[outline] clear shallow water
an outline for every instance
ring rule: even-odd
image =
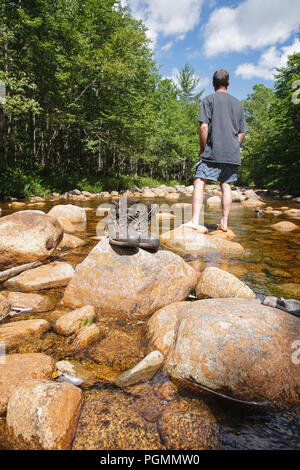
[[[246,250],[245,255],[228,258],[207,255],[198,258],[206,261],[207,265],[216,266],[227,270],[247,283],[257,294],[270,295],[281,295],[287,298],[295,298],[300,300],[300,230],[287,233],[281,233],[272,229],[270,225],[282,220],[290,220],[300,225],[299,221],[281,216],[276,217],[269,214],[259,218],[255,212],[237,203],[233,205],[230,220],[230,227],[237,235],[234,240],[242,244]],[[200,397],[205,400],[213,412],[220,426],[221,449],[300,449],[300,409],[275,412],[256,410],[247,410],[221,402],[211,397]],[[100,203],[98,199],[84,202],[70,201],[70,203],[91,208],[87,213],[88,222],[86,231],[78,235],[88,242],[87,246],[70,252],[58,252],[54,253],[75,266],[82,261],[97,242],[94,238],[96,234],[96,227],[101,218],[96,217],[96,209]],[[64,350],[64,344],[60,338],[52,332],[47,337],[42,350],[59,359],[68,358],[68,352]],[[145,326],[121,322],[114,318],[114,327],[133,335]],[[208,224],[217,224],[221,213],[218,209],[206,209],[204,222]],[[277,208],[283,206],[299,208],[300,204],[292,204],[285,201],[274,201],[269,200],[268,205]],[[63,294],[63,289],[58,289],[43,292],[58,302]],[[0,204],[2,211],[2,216],[10,214],[12,211],[7,204]],[[53,311],[43,314],[38,314],[39,318],[53,319]],[[54,203],[48,202],[40,209],[48,212]],[[155,387],[157,379],[153,379],[150,383],[150,387]],[[190,198],[185,198],[177,202],[191,202]],[[165,200],[156,200],[153,202],[166,204]],[[24,319],[29,317],[23,316],[14,320]],[[180,222],[175,219],[175,228]],[[24,209],[34,209],[25,205]],[[162,382],[167,378],[159,377]],[[55,204],[64,202],[56,201]]]

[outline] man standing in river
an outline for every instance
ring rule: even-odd
[[[197,230],[199,226],[199,220],[203,201],[204,189],[206,181],[219,181],[221,186],[222,196],[222,206],[223,210],[222,217],[220,221],[219,230],[227,231],[229,215],[232,203],[231,183],[237,180],[237,172],[238,168],[241,164],[240,149],[245,136],[245,132],[248,130],[241,102],[227,92],[229,84],[229,73],[223,69],[216,71],[213,77],[213,85],[215,93],[208,96],[202,101],[199,118],[200,128],[199,132],[200,142],[200,146],[199,161],[196,167],[193,196],[192,221],[184,225]]]

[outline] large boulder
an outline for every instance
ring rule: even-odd
[[[52,450],[68,450],[71,446],[75,433],[78,420],[83,402],[83,396],[81,391],[76,387],[68,383],[56,383],[49,381],[30,380],[15,388],[9,399],[6,420],[9,438],[10,446],[15,449],[24,449],[29,450],[33,449]]]
[[[47,320],[41,319],[36,319],[32,320],[28,320],[18,321],[1,325],[0,326],[0,344],[2,344],[7,352],[14,349],[18,349],[23,343],[27,343],[33,341],[37,338],[40,338],[44,333],[50,329],[50,325]]]
[[[196,290],[196,295],[199,299],[203,296],[213,298],[219,298],[238,297],[255,298],[255,293],[245,284],[235,276],[225,271],[215,267],[207,267],[202,273],[201,277]]]
[[[87,218],[86,217],[86,213],[84,209],[74,205],[69,204],[65,205],[56,205],[50,210],[48,214],[57,219],[59,218],[66,219],[73,224],[77,231],[83,231],[85,230]]]
[[[65,291],[63,301],[66,306],[75,307],[86,305],[94,305],[102,314],[116,314],[121,317],[127,317],[139,319],[147,317],[160,308],[173,302],[185,299],[197,284],[197,277],[195,271],[176,254],[165,251],[159,251],[153,254],[141,249],[131,251],[127,249],[113,248],[109,243],[109,239],[104,239],[93,249],[89,255],[77,268],[74,276]]]
[[[238,243],[215,236],[207,235],[203,232],[207,232],[207,228],[203,227],[204,229],[202,234],[200,230],[195,230],[182,225],[175,229],[161,234],[161,242],[165,247],[182,254],[202,254],[217,253],[225,255],[229,255],[241,254],[244,252],[244,248]]]
[[[57,261],[50,264],[47,264],[24,272],[8,280],[4,284],[5,288],[17,290],[24,292],[29,292],[46,289],[62,287],[66,286],[72,278],[74,274],[74,269],[70,264]]]
[[[44,354],[32,353],[27,354],[11,354],[5,356],[5,361],[0,363],[0,416],[4,415],[6,412],[8,401],[10,396],[16,387],[23,384],[25,380],[34,379],[50,379],[54,370],[55,362],[50,356]]]
[[[0,223],[0,271],[31,262],[48,258],[53,252],[62,239],[63,235],[63,229],[59,223],[55,218],[51,217],[37,211],[32,211],[28,210],[15,213],[1,218]]]
[[[228,298],[203,300],[192,302],[177,303],[164,308],[153,315],[149,322],[148,329],[151,345],[162,352],[166,358],[166,368],[171,377],[181,383],[184,387],[194,389],[199,387],[232,399],[250,403],[287,407],[300,403],[300,380],[299,365],[292,359],[293,347],[299,338],[300,330],[300,320],[280,310],[263,306],[257,300]]]

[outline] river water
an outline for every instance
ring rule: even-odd
[[[233,203],[229,226],[236,234],[234,241],[241,243],[246,250],[243,255],[223,258],[219,256],[209,255],[198,257],[208,265],[216,266],[232,273],[248,284],[257,294],[281,296],[300,300],[300,230],[282,234],[272,229],[271,225],[282,220],[290,220],[297,224],[299,221],[269,214],[259,217],[256,212],[237,203]],[[300,449],[300,409],[273,412],[256,409],[244,409],[228,403],[221,402],[214,397],[204,396],[200,398],[206,402],[216,418],[220,428],[220,449]],[[77,234],[88,242],[86,246],[69,252],[58,252],[54,254],[75,266],[82,261],[96,244],[97,226],[101,220],[96,214],[96,210],[100,203],[96,198],[83,202],[73,201],[69,202],[89,209],[87,213],[87,231]],[[69,353],[64,347],[61,337],[50,331],[44,340],[44,345],[34,345],[24,352],[45,352],[60,360],[70,358]],[[116,319],[107,319],[115,328],[137,336],[144,335],[145,324],[138,325],[131,322],[125,323]],[[205,206],[204,222],[208,224],[219,223],[220,209],[209,209]],[[267,205],[277,209],[284,205],[290,208],[299,208],[300,204],[268,199]],[[58,303],[63,294],[63,288],[42,292]],[[162,384],[169,379],[163,373],[148,383],[154,390],[159,380]],[[45,318],[51,322],[56,318],[55,310],[42,314],[35,314],[35,318]],[[64,204],[65,201],[46,202],[40,209],[46,212],[56,203]],[[12,213],[8,203],[0,204],[3,216]],[[199,399],[180,390],[181,396],[193,401]],[[80,361],[93,369],[93,363],[87,359]],[[177,202],[192,202],[187,196]],[[186,261],[196,260],[194,255],[185,257]],[[24,315],[10,321],[15,321],[29,318]],[[166,204],[166,200],[154,200],[159,204]],[[109,391],[113,394],[114,388],[109,384]],[[174,227],[181,223],[175,219]],[[0,419],[0,428],[3,427],[3,419]],[[115,390],[115,392],[122,395],[123,391]],[[99,387],[105,390],[105,384]]]

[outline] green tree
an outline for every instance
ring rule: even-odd
[[[200,80],[200,78],[196,76],[193,67],[188,64],[184,64],[186,65],[181,69],[177,75],[177,79],[180,90],[181,97],[185,100],[190,100],[194,97],[196,88],[199,84]]]
[[[186,100],[176,86],[160,77],[150,49],[144,25],[132,17],[130,10],[121,6],[120,1],[112,0],[2,0],[0,8],[0,46],[4,52],[0,57],[0,80],[6,84],[7,96],[1,107],[0,126],[0,194],[28,195],[43,190],[67,190],[77,185],[90,185],[89,181],[105,181],[115,178],[118,183],[126,175],[142,177],[188,180],[198,151],[197,122],[201,93],[192,94],[198,80],[194,78],[186,82]]]
[[[245,142],[242,155],[243,161],[240,178],[242,183],[249,184],[254,184],[260,187],[275,188],[295,194],[300,194],[299,180],[300,176],[300,106],[293,98],[295,91],[295,84],[300,83],[300,53],[289,56],[287,66],[277,70],[274,91],[261,85],[256,85],[252,92],[244,102],[249,129]]]

